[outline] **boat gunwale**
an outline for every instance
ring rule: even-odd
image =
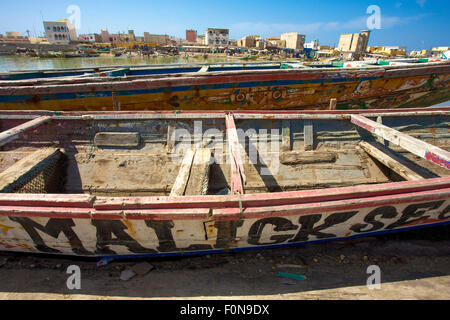
[[[83,120],[90,121],[95,120],[99,121],[106,120],[152,120],[177,119],[181,120],[186,119],[225,119],[226,114],[232,113],[235,119],[240,120],[257,119],[264,120],[300,119],[349,120],[353,114],[362,114],[366,117],[370,117],[387,116],[392,117],[415,116],[445,116],[450,115],[450,106],[444,106],[440,107],[415,108],[397,109],[337,110],[270,110],[266,111],[254,110],[224,111],[208,110],[178,111],[174,110],[160,111],[56,111],[38,110],[34,111],[20,110],[0,110],[0,120],[32,120],[44,116],[51,116],[52,120]]]
[[[117,219],[145,220],[190,220],[194,219],[233,220],[247,218],[269,217],[297,215],[291,211],[300,210],[310,214],[311,210],[330,211],[362,208],[367,207],[370,202],[377,202],[381,205],[397,204],[420,201],[424,196],[428,200],[447,198],[450,194],[450,177],[430,179],[338,188],[319,189],[274,193],[246,194],[240,196],[232,195],[187,196],[173,197],[164,196],[148,197],[111,197],[74,194],[0,194],[0,215],[17,216],[31,216],[61,218]],[[273,212],[281,210],[280,214]]]

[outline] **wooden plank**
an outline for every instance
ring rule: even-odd
[[[289,151],[291,150],[291,146],[290,129],[291,121],[287,120],[282,120],[282,143],[281,150],[284,151]]]
[[[120,103],[118,100],[117,102],[116,93],[114,92],[111,93],[113,104],[113,110],[116,111],[120,111]]]
[[[16,187],[19,186],[33,176],[31,172],[35,171],[38,172],[41,166],[43,166],[48,162],[49,158],[60,156],[60,150],[57,148],[44,148],[39,150],[32,153],[24,158],[20,160],[4,171],[0,173],[0,192],[6,193],[13,192]]]
[[[302,151],[298,152],[297,150],[293,152],[282,152],[280,155],[280,161],[282,164],[289,165],[305,164],[324,163],[331,163],[336,161],[336,157],[335,153],[329,152],[308,151],[304,152]]]
[[[330,105],[329,109],[332,110],[336,110],[337,103],[337,99],[336,98],[332,98],[330,101]]]
[[[167,133],[167,151],[168,153],[172,153],[174,149],[175,145],[176,134],[175,133],[176,123],[173,121],[169,121]]]
[[[313,126],[312,121],[308,120],[305,120],[304,123],[304,140],[305,148],[304,146],[305,151],[309,151],[314,149],[314,141]]]
[[[227,114],[225,119],[227,131],[228,143],[229,150],[230,156],[230,185],[232,194],[241,193],[239,194],[244,194],[244,185],[246,179],[243,166],[243,159],[239,147],[239,142],[233,115],[231,114]]]
[[[447,151],[415,138],[391,128],[371,120],[361,115],[351,115],[351,122],[360,127],[395,144],[416,155],[443,167],[450,170],[450,152]]]
[[[138,147],[140,143],[140,134],[137,132],[98,132],[94,138],[94,145],[98,147]]]
[[[408,165],[406,161],[396,155],[384,146],[380,144],[375,145],[364,141],[358,144],[370,155],[395,172],[407,180],[411,181],[422,180],[426,178],[421,175],[412,169],[410,165]]]
[[[188,149],[184,157],[178,174],[174,184],[172,188],[170,196],[172,197],[179,196],[183,196],[185,192],[186,186],[188,182],[189,177],[193,161],[197,149]]]
[[[200,148],[196,150],[193,162],[188,180],[184,194],[186,196],[202,195],[206,195],[207,193],[209,181],[209,174],[211,155],[211,149],[207,148]]]
[[[384,144],[386,144],[386,146],[388,142],[386,141],[381,137],[377,136],[376,139],[379,143]],[[382,116],[378,116],[376,122],[381,124],[383,123]]]
[[[0,146],[2,146],[9,142],[14,140],[18,138],[21,134],[27,131],[32,130],[45,123],[51,120],[53,118],[50,116],[42,116],[40,117],[32,120],[20,125],[6,131],[0,133]]]

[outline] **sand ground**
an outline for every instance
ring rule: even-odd
[[[91,259],[0,253],[0,299],[210,299],[357,299],[387,299],[391,300],[408,299],[431,299],[446,300],[450,298],[450,226],[446,226],[378,237],[275,249],[213,255],[137,260],[115,260],[102,267],[97,267],[98,259]],[[127,281],[119,279],[122,271],[142,262],[150,263],[155,269],[144,275],[138,275]],[[81,272],[81,290],[68,290],[66,283],[69,276],[66,271],[69,265],[79,265]],[[379,266],[381,273],[381,290],[372,290],[367,287],[367,268],[372,265]],[[304,276],[304,281],[279,277],[279,271]]]

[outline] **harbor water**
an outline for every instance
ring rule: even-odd
[[[0,56],[0,72],[5,72],[21,70],[65,69],[92,67],[111,66],[165,64],[177,64],[212,63],[231,62],[236,60],[225,56],[209,55],[206,58],[202,55],[185,57],[184,55],[155,57],[123,56],[117,57],[109,56],[74,58],[44,58],[13,55]]]

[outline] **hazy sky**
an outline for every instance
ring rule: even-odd
[[[67,13],[67,8],[72,5],[80,7],[80,29],[76,33],[99,33],[101,29],[107,28],[111,33],[123,32],[134,28],[136,36],[143,35],[144,31],[157,34],[166,34],[185,38],[185,29],[193,29],[203,34],[207,27],[229,28],[231,39],[238,39],[245,35],[256,34],[263,36],[278,36],[284,32],[298,32],[306,35],[306,41],[318,39],[321,44],[337,45],[340,33],[354,33],[367,28],[367,20],[370,16],[366,9],[371,5],[377,5],[381,11],[381,29],[373,29],[369,45],[400,45],[407,46],[408,50],[421,49],[429,49],[435,46],[450,46],[450,0],[347,1],[311,0],[306,1],[298,0],[228,0],[224,1],[208,0],[143,0],[139,1],[131,0],[54,0],[20,1],[2,0],[0,6],[0,34],[9,31],[18,31],[25,35],[28,29],[31,36],[43,34],[42,19],[49,21],[70,17],[72,13]]]

